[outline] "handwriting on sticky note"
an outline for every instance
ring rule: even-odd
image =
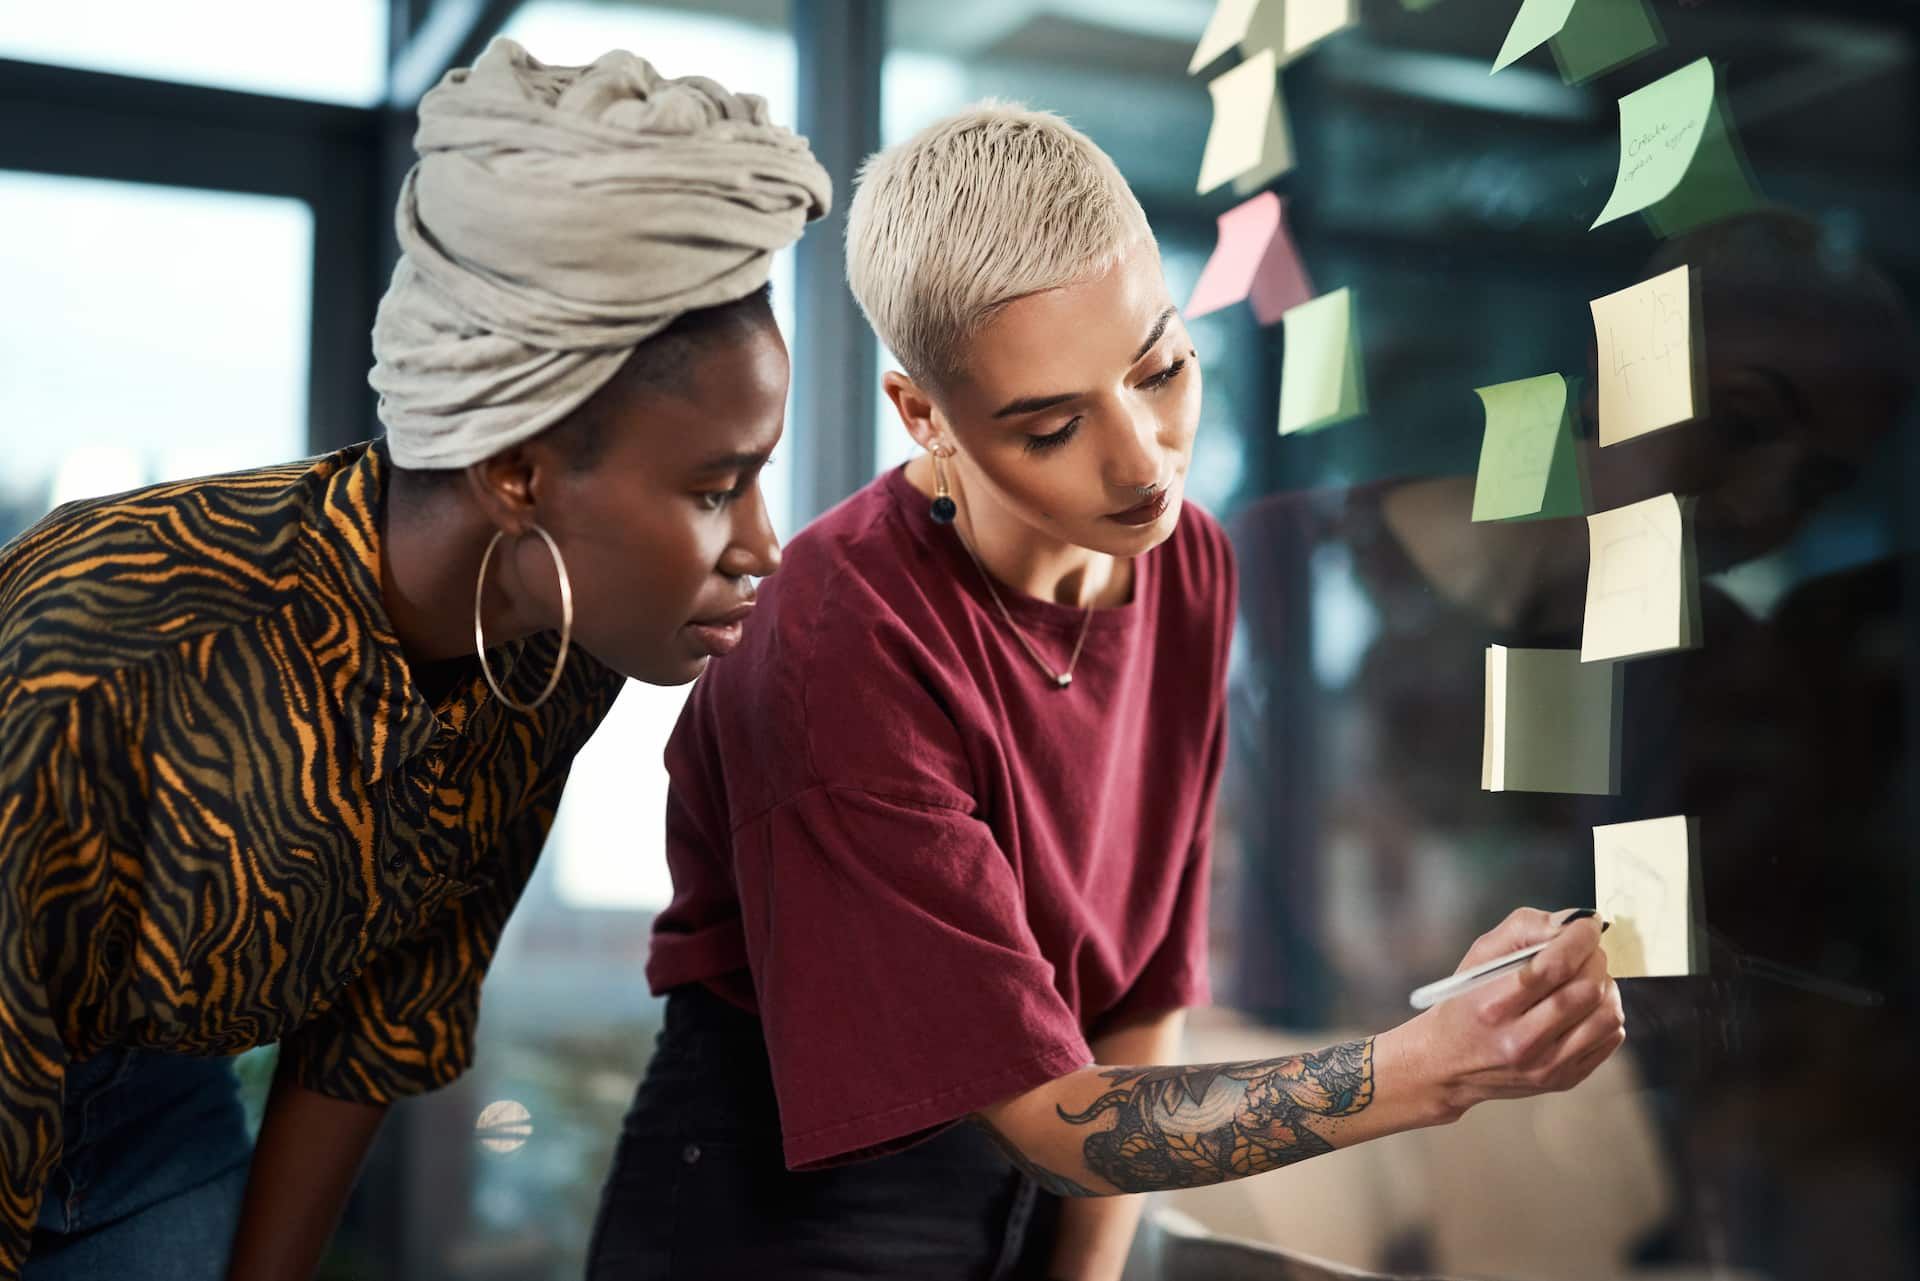
[[[1617,979],[1686,975],[1695,972],[1694,904],[1696,896],[1692,826],[1684,815],[1594,828],[1596,904],[1603,918],[1612,922],[1601,941],[1611,975]]]
[[[1203,154],[1197,192],[1202,195],[1241,175],[1257,169],[1273,177],[1290,165],[1290,148],[1279,110],[1276,58],[1272,50],[1263,50],[1208,83],[1214,114]]]
[[[1669,494],[1589,516],[1590,560],[1582,652],[1583,661],[1592,662],[1637,657],[1691,647],[1697,641],[1692,613],[1696,597],[1687,580],[1695,571],[1687,551],[1686,510],[1678,496]]]
[[[1485,408],[1486,425],[1476,482],[1472,518],[1475,522],[1578,515],[1581,509],[1578,475],[1567,417],[1569,393],[1565,378],[1556,373],[1475,389]]]
[[[1621,152],[1616,184],[1594,227],[1645,209],[1670,196],[1686,177],[1714,110],[1715,80],[1711,61],[1703,58],[1619,99]]]
[[[1594,300],[1590,305],[1595,328],[1600,443],[1607,446],[1694,419],[1698,412],[1695,396],[1696,372],[1692,317],[1692,268],[1684,265],[1625,290]]]

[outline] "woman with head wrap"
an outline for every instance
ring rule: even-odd
[[[697,77],[670,81],[625,52],[584,67],[546,67],[502,40],[428,93],[396,223],[404,252],[373,332],[385,441],[282,467],[152,488],[61,508],[0,552],[0,1277],[221,1277],[265,1278],[309,1275],[387,1103],[447,1083],[468,1066],[482,974],[545,837],[570,764],[626,678],[680,684],[739,642],[755,579],[779,561],[756,479],[781,430],[788,361],[764,292],[770,258],[828,206],[828,180],[800,138],[767,122],[764,103]],[[226,1055],[277,1040],[280,1064],[252,1168]]]

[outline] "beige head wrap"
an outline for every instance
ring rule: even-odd
[[[611,378],[633,348],[688,311],[734,301],[756,291],[768,278],[771,255],[797,240],[806,221],[826,213],[831,181],[799,136],[768,122],[765,102],[700,77],[662,78],[643,58],[611,52],[586,67],[546,67],[511,40],[497,38],[472,68],[452,70],[420,103],[416,163],[405,180],[395,217],[402,255],[375,321],[372,374],[394,461],[408,468],[453,468],[482,459],[559,421]]]

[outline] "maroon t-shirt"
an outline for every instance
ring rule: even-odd
[[[1088,1040],[1119,1015],[1206,1003],[1207,874],[1213,803],[1225,748],[1224,688],[1236,591],[1231,550],[1216,522],[1189,502],[1171,539],[1138,559],[1130,602],[1096,611],[1070,687],[1056,688],[1013,637],[955,532],[928,519],[928,501],[895,469],[799,533],[763,589],[743,645],[700,678],[668,746],[667,853],[676,895],[656,921],[647,973],[655,993],[702,980],[762,1017],[789,1167],[800,1168],[895,1150],[979,1109],[1089,1064]],[[1002,590],[1008,609],[1049,663],[1066,663],[1084,611]]]

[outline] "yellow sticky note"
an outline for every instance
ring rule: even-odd
[[[1594,827],[1596,905],[1603,919],[1611,923],[1601,939],[1610,974],[1616,979],[1679,976],[1706,972],[1705,949],[1700,945],[1701,895],[1694,822],[1685,816]]]
[[[1604,447],[1695,419],[1702,411],[1693,337],[1693,269],[1685,265],[1590,303],[1596,341],[1599,440]]]
[[[1357,23],[1357,0],[1285,0],[1284,38],[1286,55],[1292,58],[1322,40]]]
[[[1578,651],[1510,648],[1494,644],[1486,650],[1486,688],[1482,783],[1483,790],[1605,795],[1618,791],[1621,683],[1617,666],[1604,663],[1582,664]]]
[[[1189,63],[1188,75],[1196,74],[1236,47],[1249,56],[1263,49],[1278,51],[1284,47],[1286,0],[1219,0]]]
[[[1365,398],[1356,313],[1350,289],[1342,288],[1289,309],[1282,317],[1285,337],[1280,404],[1279,432],[1283,435],[1319,430],[1364,414]]]
[[[1710,60],[1702,58],[1620,99],[1621,155],[1613,194],[1593,224],[1595,228],[1628,214],[1644,211],[1657,234],[1669,236],[1752,205],[1753,189],[1726,116],[1717,103],[1715,75]]]
[[[1291,140],[1281,108],[1278,81],[1278,65],[1272,50],[1263,50],[1209,82],[1214,115],[1201,161],[1197,192],[1203,195],[1231,180],[1240,179],[1243,192],[1269,181],[1293,167]]]
[[[1570,385],[1562,375],[1556,373],[1475,389],[1485,408],[1486,424],[1475,487],[1471,520],[1478,522],[1567,517],[1582,514],[1584,505],[1568,410]]]
[[[1587,662],[1624,659],[1695,647],[1701,642],[1697,570],[1690,527],[1690,502],[1669,494],[1589,516],[1590,560],[1581,657]]]

